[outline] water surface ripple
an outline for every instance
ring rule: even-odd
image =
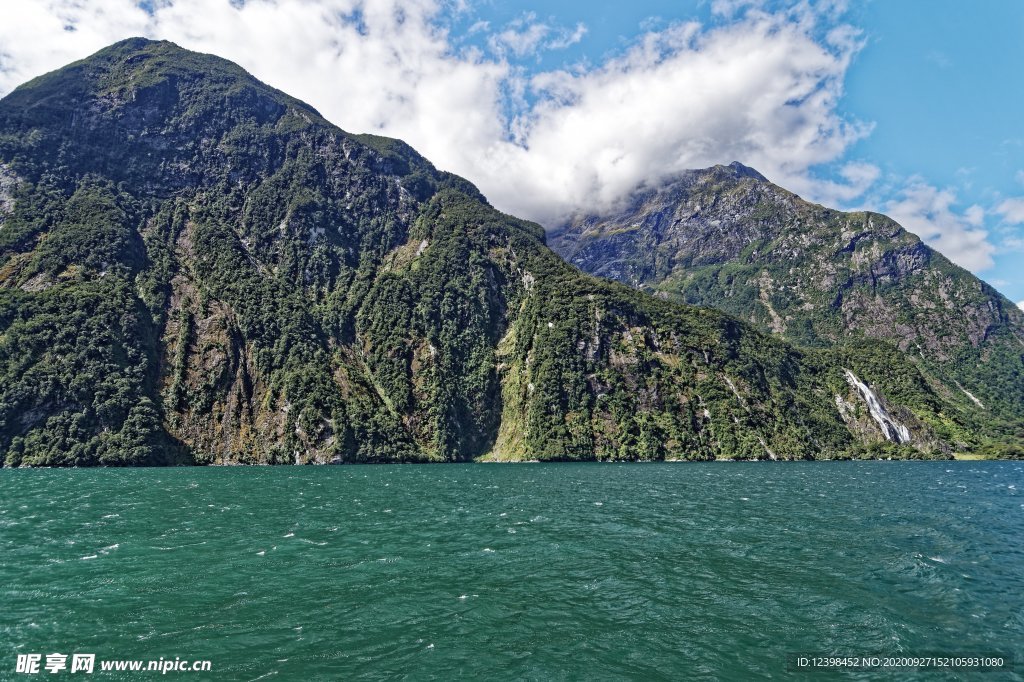
[[[1024,656],[1024,462],[795,463],[449,465],[93,470],[0,470],[0,679],[12,678],[18,652],[95,652],[98,659],[209,658],[216,679],[542,679],[786,678],[787,654],[999,653],[1015,657],[1018,671],[984,679],[1020,679]],[[928,674],[929,679],[968,678],[967,673]],[[201,679],[196,673],[170,673],[168,678]],[[139,679],[106,672],[100,679]]]

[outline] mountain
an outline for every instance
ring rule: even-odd
[[[581,272],[548,249],[541,227],[495,211],[468,181],[440,171],[401,141],[341,131],[303,103],[259,82],[232,63],[165,43],[133,38],[23,85],[0,101],[0,454],[6,466],[567,459],[798,458],[853,456],[946,457],[955,449],[983,447],[1001,438],[926,380],[914,363],[870,345],[802,349],[720,311],[672,303]]]
[[[886,216],[865,212],[844,213],[813,204],[771,183],[755,170],[737,163],[684,173],[661,186],[636,192],[623,207],[604,215],[583,215],[553,231],[552,248],[587,272],[615,279],[671,300],[717,308],[803,346],[830,347],[857,342],[888,342],[918,366],[936,392],[1006,434],[1018,433],[1024,413],[1024,313],[992,287],[950,261]]]

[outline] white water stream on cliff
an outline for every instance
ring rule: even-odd
[[[867,405],[871,416],[878,424],[887,440],[898,443],[909,443],[911,439],[910,430],[889,413],[882,405],[874,391],[857,377],[851,370],[844,370],[848,382],[852,387],[856,388]]]

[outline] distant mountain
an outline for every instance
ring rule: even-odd
[[[718,308],[803,346],[827,347],[872,340],[889,342],[921,369],[936,392],[1008,433],[1018,432],[1024,412],[1024,313],[992,287],[953,263],[885,216],[873,213],[844,213],[812,204],[773,184],[751,168],[735,163],[686,173],[658,187],[637,192],[623,208],[608,214],[581,216],[554,231],[550,244],[558,253],[587,272],[615,279],[668,299]]]
[[[469,182],[438,170],[401,141],[342,132],[308,106],[259,82],[229,61],[135,38],[27,83],[0,101],[0,457],[7,466],[558,459],[795,458],[850,456],[945,457],[954,449],[986,447],[1004,438],[966,410],[960,396],[928,383],[912,362],[874,346],[801,349],[721,312],[668,302],[580,272],[547,249],[541,227],[497,212]],[[789,306],[772,302],[784,323]]]

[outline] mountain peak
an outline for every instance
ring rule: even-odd
[[[753,168],[745,165],[738,161],[734,161],[725,167],[737,177],[747,177],[756,179],[761,181],[768,182],[767,178]]]
[[[282,150],[262,147],[257,139],[272,141],[317,130],[354,139],[324,120],[314,108],[258,80],[239,66],[220,57],[189,51],[171,42],[136,37],[120,41],[88,57],[23,84],[0,101],[0,126],[7,134],[0,141],[0,155],[15,161],[32,158],[31,165],[20,170],[28,176],[65,165],[80,173],[93,173],[132,184],[144,181],[150,186],[174,188],[211,181],[204,172],[228,163],[235,174],[249,175],[267,170],[268,156]]]
[[[919,359],[934,384],[961,400],[968,410],[985,408],[1010,420],[1024,416],[1024,383],[1012,378],[1024,371],[1020,350],[1024,343],[1024,318],[1011,302],[883,215],[863,212],[845,213],[808,202],[769,181],[753,169],[736,162],[681,174],[668,182],[636,193],[625,207],[579,218],[553,231],[550,245],[561,255],[589,273],[611,278],[690,304],[713,306],[805,346],[836,347],[864,338],[880,340]]]
[[[24,113],[37,123],[65,125],[68,121],[58,118],[40,118],[39,114],[65,110],[71,106],[83,104],[82,99],[94,100],[94,106],[124,106],[136,103],[139,94],[157,88],[182,91],[191,87],[199,91],[182,93],[188,95],[210,94],[215,95],[237,95],[249,90],[282,106],[299,108],[319,118],[319,114],[310,106],[260,81],[237,64],[217,56],[188,50],[170,41],[134,37],[117,42],[83,59],[33,79],[17,88],[4,99],[6,116]],[[147,106],[155,103],[144,100]],[[29,107],[32,111],[18,111]]]
[[[150,39],[142,36],[133,36],[116,42],[100,50],[97,54],[120,52],[140,52],[152,49],[159,46],[183,52],[187,51],[171,41]]]

